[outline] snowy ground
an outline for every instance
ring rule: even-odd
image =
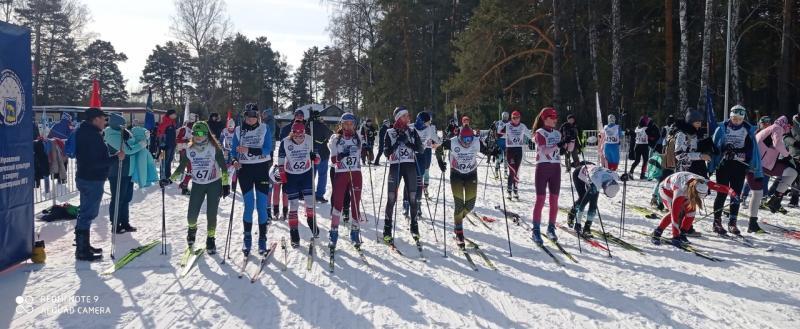
[[[561,243],[580,261],[574,264],[551,248],[567,266],[561,268],[530,242],[530,233],[512,223],[510,230],[513,257],[509,256],[504,222],[490,223],[490,229],[465,223],[466,235],[479,242],[499,269],[491,272],[478,257],[473,257],[480,270],[474,273],[461,256],[450,253],[455,244],[448,244],[448,258],[442,256],[442,207],[438,206],[436,240],[427,220],[421,223],[429,264],[417,261],[406,221],[400,218],[397,236],[399,248],[413,258],[400,258],[376,242],[373,202],[368,182],[375,184],[375,199],[379,199],[384,167],[376,167],[366,179],[364,207],[369,220],[363,233],[370,268],[362,264],[343,233],[334,274],[328,274],[326,258],[318,257],[311,272],[305,271],[305,248],[289,251],[289,270],[282,273],[283,254],[279,252],[256,284],[237,278],[241,256],[241,221],[233,221],[232,260],[221,266],[221,255],[204,256],[187,278],[178,278],[179,257],[185,246],[187,196],[181,196],[175,186],[168,188],[166,197],[169,256],[159,255],[159,246],[109,277],[98,274],[111,264],[106,251],[104,262],[90,263],[73,261],[73,222],[36,223],[36,230],[47,243],[47,265],[26,264],[0,275],[0,328],[51,327],[131,327],[190,328],[201,327],[320,327],[325,328],[406,327],[582,327],[644,328],[663,327],[718,328],[799,328],[800,320],[800,241],[777,234],[753,237],[756,249],[709,235],[709,220],[705,219],[695,225],[705,236],[693,240],[701,249],[726,260],[714,263],[668,246],[653,246],[642,236],[626,231],[624,239],[644,249],[644,255],[611,245],[612,259],[601,250],[584,245],[580,254],[576,239],[560,230]],[[131,208],[132,223],[140,231],[118,236],[118,255],[161,236],[161,194],[156,186],[136,191]],[[497,181],[490,177],[484,188],[485,167],[481,167],[477,213],[503,219],[493,206],[502,203]],[[506,202],[509,208],[529,220],[533,197],[533,168],[527,163],[522,167],[521,202]],[[621,201],[619,196],[614,200],[600,199],[605,229],[617,235]],[[93,228],[92,241],[108,250],[110,240],[106,199]],[[627,202],[646,206],[654,182],[636,181],[628,183]],[[656,224],[629,209],[625,227],[649,232]],[[222,200],[218,229],[218,246],[224,246],[231,200]],[[783,226],[800,227],[800,212],[792,208],[789,215],[769,215],[762,211],[762,215]],[[289,236],[286,222],[275,221],[268,236],[273,242]],[[327,240],[329,205],[318,205],[324,244]],[[563,174],[560,205],[572,205],[568,175]],[[435,199],[440,171],[433,165],[431,192]],[[447,190],[447,219],[452,217],[452,198]],[[204,236],[205,220],[201,214],[199,238]],[[242,202],[236,201],[235,218],[242,213]],[[302,222],[301,238],[309,238],[309,231]],[[251,262],[248,270],[255,273],[256,265]],[[447,223],[448,241],[453,224]],[[562,212],[558,222],[567,221]]]

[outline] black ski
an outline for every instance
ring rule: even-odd
[[[534,242],[535,245],[541,249],[558,265],[563,267],[564,266],[565,266],[547,247]]]
[[[676,247],[684,251],[692,253],[697,256],[711,261],[718,262],[724,261],[722,259],[711,256],[705,252],[697,249],[693,246],[684,244]],[[648,234],[648,233],[636,230],[631,230],[632,232],[652,238],[652,234]],[[667,244],[672,245],[671,239],[660,237],[659,238],[662,242]]]
[[[335,247],[331,248],[329,248],[329,265],[328,267],[329,273],[333,273],[335,268]]]
[[[415,240],[415,242],[419,255],[419,260],[423,262],[428,262],[428,259],[424,256],[423,251],[423,246],[420,240]]]
[[[475,213],[473,212],[471,212],[466,215],[468,216],[472,216],[485,227],[489,230],[491,231],[492,230],[484,220],[482,220],[482,218]]]
[[[276,242],[272,242],[266,254],[262,257],[258,271],[251,278],[251,283],[255,283],[258,279],[263,271],[264,268],[268,262],[271,256],[277,248],[277,244]]]
[[[242,266],[239,275],[238,273],[238,278],[242,278],[246,272],[246,268],[249,261],[250,256],[249,252],[245,253],[242,254],[244,254],[244,258]]]
[[[310,240],[308,252],[307,257],[307,264],[306,268],[308,272],[312,269],[314,256],[315,246],[315,238],[312,237]]]
[[[281,248],[283,251],[284,257],[284,261],[282,265],[282,271],[286,271],[288,268],[288,251],[286,242],[285,237],[282,237],[281,240]]]
[[[479,245],[472,240],[467,238],[465,238],[465,240],[468,244],[470,249],[473,249],[483,260],[489,268],[496,271],[497,269],[493,262],[491,261],[479,246]]]
[[[354,244],[354,249],[356,249],[356,251],[359,257],[363,263],[369,267],[371,267],[364,253],[363,249],[359,246],[357,248]]]
[[[611,234],[606,232],[605,237],[609,242],[614,243],[623,248],[628,250],[635,251],[641,254],[645,254],[643,250],[630,243],[627,242]],[[603,234],[599,232],[592,232],[594,237],[599,240],[599,239],[603,238]]]
[[[551,239],[545,235],[544,236],[551,244],[555,245],[560,252],[564,254],[567,258],[576,263],[578,263],[577,259],[567,251],[556,241]]]

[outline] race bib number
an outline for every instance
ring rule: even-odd
[[[636,144],[647,144],[648,140],[648,137],[645,129],[637,129],[636,132]]]
[[[200,184],[207,184],[215,181],[219,179],[219,174],[218,176],[219,169],[215,160],[215,148],[211,147],[196,148],[192,147],[187,150],[186,154],[192,166],[191,174],[192,176],[192,182]]]
[[[285,144],[286,164],[285,169],[287,173],[294,174],[299,174],[304,173],[311,168],[311,164],[310,153],[312,149],[310,136],[306,135],[306,136],[302,144],[296,144],[290,139],[292,138],[288,136],[284,143]]]

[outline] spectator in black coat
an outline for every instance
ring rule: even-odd
[[[125,159],[124,149],[111,155],[101,133],[106,123],[106,114],[98,108],[89,108],[85,113],[86,120],[82,123],[76,132],[76,185],[80,194],[80,206],[75,229],[76,243],[75,259],[91,261],[101,259],[103,255],[98,255],[102,250],[90,246],[90,227],[93,220],[97,217],[104,188],[104,183],[108,176],[110,167],[117,161],[121,161]]]
[[[379,151],[376,156],[373,165],[377,165],[376,166],[380,164],[379,160],[382,155],[383,155],[384,143],[385,136],[387,131],[390,127],[390,123],[389,120],[384,120],[379,130],[379,140],[378,138],[379,145],[378,149]]]

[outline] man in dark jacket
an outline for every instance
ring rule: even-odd
[[[574,114],[569,114],[566,121],[560,128],[560,130],[564,147],[565,158],[565,164],[567,172],[569,172],[571,167],[575,167],[579,162],[578,154],[580,149],[580,142],[578,138],[580,134],[576,124],[576,119]],[[570,156],[572,161],[570,163]]]
[[[169,109],[157,128],[157,132],[156,134],[159,141],[160,150],[164,151],[164,169],[161,173],[161,178],[168,178],[171,172],[171,165],[173,161],[177,144],[176,140],[177,134],[177,114],[175,110]]]
[[[76,177],[76,185],[79,191],[80,205],[75,231],[76,252],[75,253],[76,259],[91,261],[101,259],[103,255],[97,255],[103,251],[90,245],[90,228],[92,220],[97,217],[104,188],[104,183],[108,176],[109,169],[115,162],[125,160],[124,150],[110,154],[101,134],[106,122],[106,117],[103,111],[97,108],[89,108],[85,113],[85,120],[76,131],[76,160],[77,164]]]
[[[374,166],[380,165],[379,159],[383,155],[384,145],[384,141],[387,130],[390,128],[390,124],[389,120],[384,120],[379,130],[379,145],[378,149],[379,151],[377,154],[373,163]]]
[[[333,133],[319,116],[319,113],[312,110],[310,124],[313,124],[313,130],[314,152],[318,154],[321,160],[319,164],[315,166],[316,168],[317,182],[315,196],[317,202],[325,203],[329,202],[324,197],[326,191],[328,176],[328,163],[330,156],[330,151],[327,146],[329,138],[331,137]]]

